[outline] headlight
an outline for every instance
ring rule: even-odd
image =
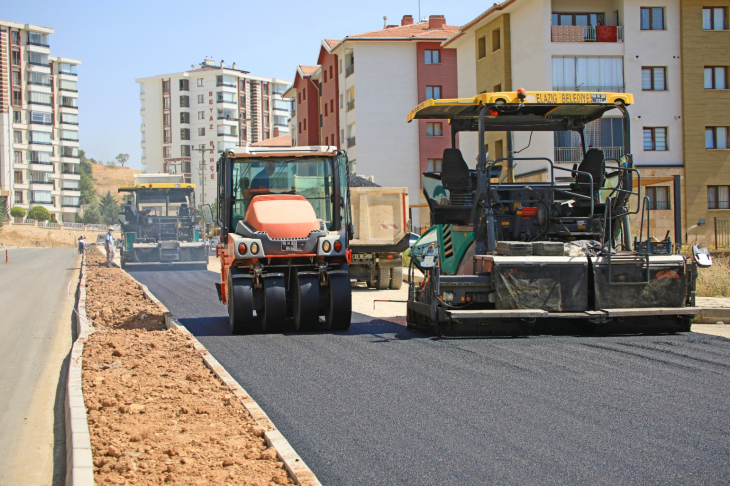
[[[257,243],[252,243],[251,246],[250,250],[252,254],[257,254],[259,250],[259,247]]]
[[[331,249],[331,245],[329,241],[325,240],[323,243],[322,248],[323,252],[328,253],[329,253]]]

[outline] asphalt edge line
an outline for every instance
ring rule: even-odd
[[[66,463],[66,472],[65,485],[70,486],[94,486],[94,478],[92,452],[86,410],[82,390],[82,356],[84,343],[88,340],[89,328],[86,312],[86,272],[85,268],[86,256],[82,255],[80,275],[77,291],[76,309],[75,318],[77,330],[77,338],[71,348],[65,401]]]
[[[123,272],[130,278],[136,282],[147,297],[161,307],[164,312],[165,324],[168,329],[175,329],[192,340],[194,349],[200,354],[206,365],[230,390],[239,400],[257,424],[265,429],[264,437],[268,446],[275,449],[279,458],[283,463],[286,470],[297,485],[304,486],[322,486],[320,481],[277,428],[268,416],[258,404],[246,391],[209,352],[185,326],[180,323],[148,288],[127,272]]]

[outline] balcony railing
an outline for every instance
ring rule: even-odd
[[[30,159],[29,162],[31,164],[48,165],[53,166],[53,162],[49,161],[42,161]]]
[[[356,145],[356,137],[352,136],[354,137],[347,138],[347,146],[348,148],[352,147]]]
[[[553,91],[573,91],[596,92],[594,91],[603,92],[608,92],[621,93],[625,92],[625,86],[585,86],[553,86]]]
[[[551,42],[623,42],[623,26],[561,26],[553,25],[551,28]]]
[[[50,62],[46,61],[47,62],[37,61],[28,61],[28,64],[31,65],[46,67],[48,67],[50,66]]]
[[[50,46],[49,44],[45,43],[37,42],[29,40],[27,43],[27,45],[37,46],[40,47],[44,47],[49,48]]]
[[[239,118],[235,116],[219,115],[218,114],[217,119],[220,120],[235,121],[239,120]]]
[[[354,73],[354,64],[350,64],[352,65],[347,66],[345,71],[346,73],[346,77],[348,77]]]
[[[355,107],[355,101],[354,99],[347,102],[347,110],[348,112],[353,110]]]
[[[554,152],[554,161],[557,163],[580,163],[583,159],[583,153],[581,147],[555,147]],[[607,158],[619,159],[623,154],[623,147],[589,147],[592,148],[596,148],[604,152],[604,157]]]

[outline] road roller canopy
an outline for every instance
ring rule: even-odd
[[[283,147],[264,147],[245,146],[230,148],[225,152],[225,156],[232,159],[241,158],[275,158],[286,157],[291,158],[314,157],[331,157],[337,155],[338,149],[332,146],[305,146]]]
[[[515,92],[504,92],[484,93],[471,98],[443,99],[430,99],[421,103],[408,114],[408,122],[417,119],[448,119],[450,123],[459,126],[459,130],[477,131],[480,112],[485,109],[485,128],[490,131],[500,130],[555,131],[581,129],[585,124],[602,117],[607,111],[633,104],[633,95],[628,93],[582,92],[534,92],[519,90]]]

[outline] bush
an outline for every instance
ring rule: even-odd
[[[51,217],[51,213],[45,208],[41,206],[34,206],[29,210],[27,214],[28,218],[36,220],[37,222],[41,222],[48,221]]]
[[[10,213],[11,217],[16,218],[23,218],[26,216],[26,212],[24,208],[18,207],[14,207],[10,209]]]
[[[713,255],[713,265],[708,268],[699,268],[698,273],[696,295],[699,297],[727,297],[730,293],[730,257],[721,255]]]

